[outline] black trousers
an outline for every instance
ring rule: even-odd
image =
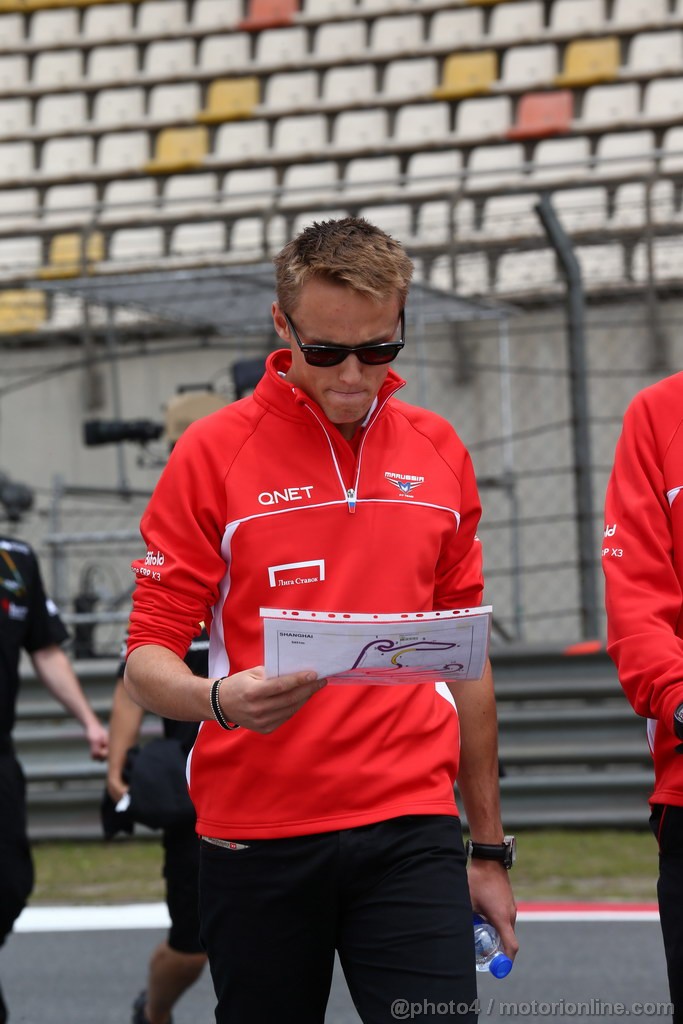
[[[0,946],[12,929],[14,922],[25,906],[33,887],[34,875],[33,863],[27,835],[25,781],[21,767],[11,751],[4,750],[0,755]]]
[[[445,816],[410,816],[362,827],[316,835],[275,840],[235,839],[233,849],[200,842],[200,915],[202,940],[207,952],[217,999],[216,1024],[323,1024],[337,950],[353,1001],[363,1024],[394,1024],[395,1020],[419,1017],[420,1022],[476,1021],[476,985],[471,908],[459,818]],[[419,1012],[406,1012],[411,1004],[419,1005]]]
[[[659,875],[657,888],[661,927],[664,943],[671,1000],[674,1007],[673,1024],[683,1024],[683,807],[672,805],[654,805],[650,822],[659,844]]]

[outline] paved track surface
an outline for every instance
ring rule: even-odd
[[[481,975],[481,1024],[513,1020],[528,1024],[545,1021],[623,1021],[625,1016],[640,1021],[671,1021],[670,1015],[660,1008],[645,1005],[643,1012],[635,1004],[660,1004],[668,999],[659,924],[655,921],[544,921],[524,920],[517,924],[522,950],[511,976],[501,982]],[[148,953],[164,933],[161,929],[146,928],[129,930],[37,932],[20,932],[11,936],[0,955],[0,976],[10,1010],[10,1024],[129,1024],[132,997],[143,987]],[[213,993],[208,972],[178,1005],[174,1024],[213,1024]],[[360,1024],[348,996],[340,970],[336,971],[325,1024]],[[396,1020],[419,1021],[424,1016],[420,1007],[400,1009],[387,1015],[387,1024]],[[458,1016],[443,1013],[443,1020],[457,1021]],[[619,1003],[630,1013],[626,1014],[609,1004]]]

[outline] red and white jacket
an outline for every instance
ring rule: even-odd
[[[643,390],[633,400],[626,412],[607,491],[602,559],[606,580],[606,604],[608,619],[608,651],[616,665],[624,691],[636,712],[649,719],[648,734],[654,759],[655,783],[650,802],[683,805],[683,755],[674,750],[680,742],[673,733],[673,712],[683,700],[683,373],[679,373]]]
[[[199,620],[210,622],[210,677],[221,676],[264,663],[260,607],[384,613],[477,606],[482,598],[481,548],[475,533],[481,510],[470,457],[448,421],[391,397],[405,383],[391,370],[355,444],[350,444],[309,397],[283,378],[292,358],[286,349],[269,356],[265,374],[254,394],[194,423],[177,443],[140,524],[148,555],[132,565],[137,575],[128,652],[144,644],[161,644],[183,657]],[[188,763],[188,777],[200,834],[223,838],[265,838],[309,834],[366,824],[405,814],[457,814],[452,786],[458,770],[459,734],[457,713],[447,687],[437,684],[387,686],[330,685],[317,692],[295,716],[268,736],[243,729],[226,732],[211,720],[203,723]]]

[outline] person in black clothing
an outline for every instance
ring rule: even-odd
[[[92,759],[106,760],[108,745],[107,732],[88,702],[67,656],[61,645],[69,636],[55,606],[46,596],[36,555],[28,543],[0,536],[0,823],[0,947],[12,930],[15,921],[25,906],[33,888],[34,872],[27,831],[25,780],[21,766],[15,755],[12,739],[19,686],[19,662],[22,649],[28,653],[38,677],[53,695],[82,725]],[[8,1019],[7,1010],[0,991],[0,1024]]]
[[[147,986],[138,996],[133,1005],[132,1024],[169,1024],[172,1020],[171,1011],[178,999],[201,975],[207,959],[199,940],[198,893],[199,845],[192,820],[186,825],[163,829],[164,864],[163,871],[166,884],[166,898],[171,924],[167,937],[153,951],[149,960]],[[128,793],[128,783],[124,777],[128,751],[137,741],[145,711],[128,696],[123,684],[125,661],[120,665],[114,694],[110,724],[110,746],[108,762],[107,791],[115,805]],[[164,737],[178,739],[185,755],[189,754],[197,733],[198,723],[162,719]],[[208,636],[204,632],[194,641],[185,659],[195,674],[207,676],[208,672]]]

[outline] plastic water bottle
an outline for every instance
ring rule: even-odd
[[[473,914],[476,969],[481,972],[487,971],[498,980],[507,976],[512,969],[513,961],[503,952],[500,937],[496,929],[491,924],[478,914]]]

